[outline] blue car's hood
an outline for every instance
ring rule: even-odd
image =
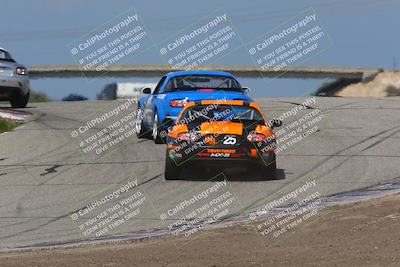
[[[253,101],[251,97],[246,94],[242,92],[232,91],[225,91],[219,90],[221,91],[209,91],[205,92],[197,91],[186,91],[170,92],[166,94],[160,95],[162,97],[166,100],[168,101],[176,99],[181,99],[188,98],[188,102],[194,101],[211,99],[212,100],[224,99],[231,100],[238,100]]]

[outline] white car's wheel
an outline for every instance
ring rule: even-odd
[[[22,93],[18,92],[13,94],[10,99],[11,106],[14,108],[25,108],[27,105],[29,101],[30,96],[30,92],[24,95]]]

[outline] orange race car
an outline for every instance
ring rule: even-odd
[[[276,159],[275,154],[276,138],[272,128],[281,126],[282,122],[276,119],[268,122],[257,104],[238,100],[204,100],[202,101],[188,103],[180,113],[174,125],[168,127],[166,160],[165,165],[165,180],[179,179],[182,169],[191,165],[217,167],[227,167],[242,164],[256,171],[256,175],[268,179],[276,179]]]

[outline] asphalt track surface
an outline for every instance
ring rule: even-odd
[[[84,238],[72,221],[71,214],[103,194],[105,189],[113,190],[126,184],[127,179],[137,179],[139,188],[144,190],[152,205],[138,215],[133,223],[125,226],[116,232],[121,235],[149,230],[167,228],[157,212],[166,203],[199,186],[205,186],[214,174],[203,174],[199,177],[191,177],[191,170],[184,174],[189,179],[174,181],[165,181],[163,177],[165,153],[165,145],[156,145],[150,140],[140,140],[132,137],[125,143],[97,158],[89,157],[80,150],[70,134],[86,115],[105,112],[109,107],[110,102],[87,102],[30,104],[26,111],[33,113],[32,120],[14,131],[0,135],[0,249],[21,247],[50,243],[60,243]],[[261,181],[252,179],[246,171],[228,170],[224,174],[229,181],[230,187],[240,201],[240,205],[226,217],[247,213],[267,200],[283,194],[302,184],[306,180],[316,180],[319,190],[328,195],[370,186],[395,179],[400,177],[400,97],[387,98],[318,98],[317,105],[300,113],[308,112],[313,108],[322,108],[324,117],[319,126],[319,130],[281,154],[277,158],[279,180]],[[257,101],[269,117],[277,116],[301,103],[305,98],[261,99]],[[0,108],[6,108],[7,104],[1,104]]]

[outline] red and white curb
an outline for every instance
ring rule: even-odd
[[[10,110],[0,110],[0,118],[1,118],[18,121],[22,121],[24,120],[32,114],[25,112],[14,111]]]

